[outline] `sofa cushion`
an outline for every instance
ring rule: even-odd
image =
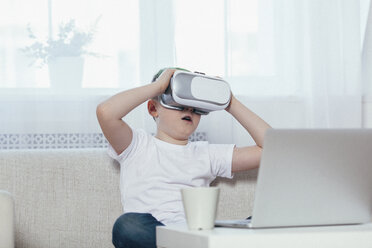
[[[111,234],[112,226],[116,219],[122,212],[119,189],[119,169],[118,164],[108,157],[105,149],[83,149],[75,150],[70,149],[66,150],[18,150],[0,151],[0,188],[11,192],[15,200],[16,216],[16,247],[20,248],[25,247],[111,247]]]

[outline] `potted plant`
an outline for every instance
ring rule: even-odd
[[[34,34],[29,25],[28,27],[29,37],[33,40],[32,44],[24,48],[23,51],[29,56],[34,58],[34,64],[39,67],[43,66],[47,63],[49,71],[50,84],[51,88],[64,89],[81,87],[83,75],[84,57],[86,55],[100,56],[98,54],[88,51],[87,48],[93,40],[95,29],[98,19],[93,27],[87,31],[83,31],[76,26],[75,20],[71,19],[66,23],[60,23],[59,30],[56,39],[50,38],[45,41],[40,41]]]

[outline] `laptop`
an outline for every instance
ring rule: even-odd
[[[263,151],[257,181],[252,217],[245,220],[217,220],[215,224],[219,227],[269,228],[276,227],[311,226],[328,225],[340,225],[366,223],[371,221],[372,203],[372,129],[294,129],[290,130],[278,129],[272,129],[267,131],[264,141]]]

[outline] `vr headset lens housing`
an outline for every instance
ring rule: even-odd
[[[171,79],[168,87],[164,93],[159,96],[159,100],[162,105],[163,106],[170,109],[180,110],[184,110],[185,107],[192,107],[194,113],[198,114],[205,115],[212,111],[225,109],[229,104],[231,96],[230,88],[227,82],[222,79],[208,76],[198,73],[194,73],[182,71],[176,71]]]
[[[188,108],[187,106],[175,105],[171,106],[173,105],[168,105],[164,103],[164,100],[163,102],[160,96],[159,99],[160,97],[159,101],[163,107],[170,109],[182,111],[186,108]],[[196,108],[193,108],[192,112],[199,115],[206,115],[210,113]]]

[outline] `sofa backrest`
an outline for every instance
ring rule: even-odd
[[[46,150],[0,150],[0,189],[11,192],[14,198],[15,204],[16,248],[31,247],[31,248],[54,247],[112,247],[111,240],[112,227],[116,219],[122,214],[122,210],[119,186],[119,174],[120,168],[117,162],[108,157],[106,149],[68,149]],[[256,171],[236,174],[234,180],[218,179],[212,184],[221,187],[221,192],[217,218],[222,219],[247,217],[251,212],[256,176]]]

